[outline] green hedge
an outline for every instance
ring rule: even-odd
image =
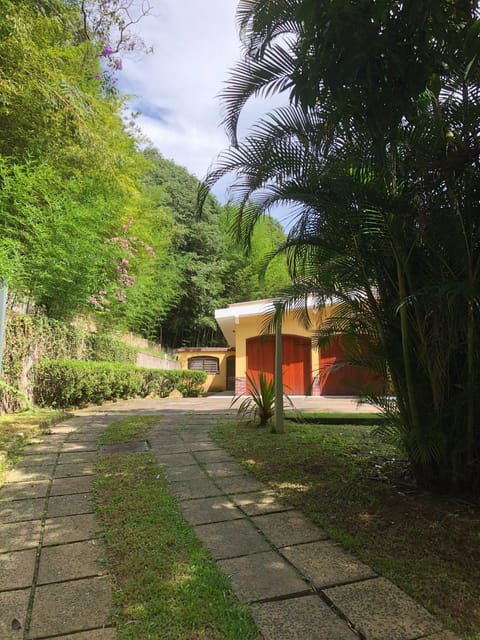
[[[150,394],[166,398],[175,388],[185,397],[198,397],[202,391],[202,386],[206,379],[206,373],[202,371],[176,370],[156,370],[140,368],[130,364],[63,360],[43,360],[34,369],[34,402],[40,406],[46,406],[66,408],[83,406],[87,404],[98,404],[110,400],[125,399],[137,396],[145,397]]]
[[[206,371],[180,370],[168,370],[142,369],[144,381],[144,389],[145,395],[155,395],[163,398],[168,396],[175,389],[181,393],[183,397],[199,397],[203,391],[203,385],[208,377]]]
[[[35,316],[8,311],[7,316],[4,349],[2,380],[4,384],[0,388],[0,412],[10,413],[24,409],[29,404],[24,398],[32,399],[32,390],[28,382],[28,377],[31,367],[43,359],[90,360],[129,363],[136,363],[136,349],[123,343],[119,338],[106,333],[90,333],[83,329],[42,316]]]

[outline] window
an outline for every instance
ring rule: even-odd
[[[205,370],[208,374],[215,375],[219,373],[219,359],[215,357],[207,357],[197,356],[188,359],[188,370]]]

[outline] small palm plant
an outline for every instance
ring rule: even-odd
[[[250,416],[254,421],[258,421],[258,426],[265,426],[275,414],[275,383],[273,379],[268,380],[263,372],[260,372],[258,378],[258,385],[253,377],[248,374],[246,376],[250,391],[248,396],[243,399],[238,409],[238,414],[243,417]],[[237,396],[232,401],[231,406],[235,405],[243,396]],[[292,400],[284,393],[284,397],[291,406],[293,406]]]

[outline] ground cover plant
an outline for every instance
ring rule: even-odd
[[[184,520],[174,499],[171,495],[161,469],[156,465],[153,452],[138,454],[120,454],[104,456],[97,466],[98,478],[96,484],[97,507],[104,526],[109,569],[112,574],[116,587],[114,618],[120,640],[177,640],[181,638],[192,640],[255,640],[258,636],[247,609],[236,601],[226,577],[221,574],[190,526]],[[147,428],[163,419],[158,416],[138,416],[117,421],[108,427],[101,438],[103,444],[145,439]]]
[[[361,425],[333,425],[286,423],[285,434],[277,435],[242,422],[219,424],[212,432],[213,437],[224,446],[255,475],[320,526],[379,573],[390,579],[443,621],[445,625],[470,640],[480,640],[480,540],[479,536],[480,502],[431,495],[416,488],[406,460],[396,447],[375,434],[375,428]]]
[[[24,446],[30,442],[34,437],[47,433],[51,425],[67,417],[63,411],[48,409],[40,409],[36,408],[25,412],[0,416],[0,487],[4,482],[5,473],[10,469],[20,460]]]

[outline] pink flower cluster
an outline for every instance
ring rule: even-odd
[[[155,253],[154,249],[136,236],[128,236],[126,235],[133,224],[133,217],[129,217],[128,222],[122,226],[122,231],[124,235],[111,237],[108,242],[117,245],[122,252],[126,252],[128,257],[122,256],[116,266],[117,277],[116,281],[112,283],[111,292],[114,298],[123,304],[127,303],[127,297],[126,290],[134,285],[136,280],[135,276],[128,273],[131,266],[130,261],[138,255],[140,248],[144,248],[151,258],[155,258]],[[96,294],[89,297],[88,302],[96,311],[105,312],[109,311],[108,291],[102,290]]]
[[[110,302],[107,297],[107,290],[100,290],[95,296],[91,296],[88,301],[97,311],[108,312],[108,306]]]

